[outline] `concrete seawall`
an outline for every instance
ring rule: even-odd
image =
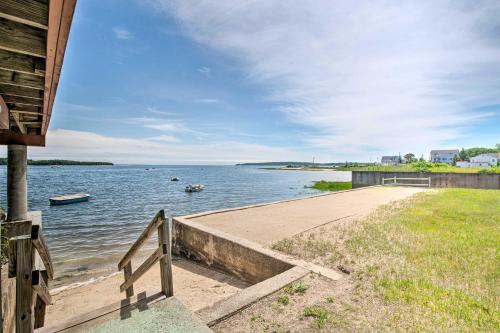
[[[419,172],[393,172],[371,171],[352,171],[352,184],[353,188],[358,188],[362,187],[382,184],[382,179],[395,177],[402,178],[424,178],[431,177],[431,187],[467,188],[488,189],[500,189],[500,174],[463,173],[449,173]]]

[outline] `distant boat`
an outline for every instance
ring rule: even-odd
[[[61,196],[53,197],[49,198],[50,204],[53,205],[62,205],[75,203],[88,201],[91,195],[83,193],[78,193],[80,194],[74,194]]]
[[[203,185],[195,184],[191,184],[187,186],[186,185],[185,191],[188,192],[199,192],[203,190],[204,188],[204,186]]]
[[[171,181],[179,181],[179,178],[175,177],[171,178]]]

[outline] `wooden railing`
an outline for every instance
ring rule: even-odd
[[[11,291],[12,299],[7,299],[8,307],[15,303],[15,315],[5,319],[4,325],[5,331],[28,332],[33,332],[34,329],[44,326],[46,306],[51,303],[51,296],[48,289],[48,282],[53,279],[54,273],[52,262],[48,248],[42,233],[41,225],[37,225],[28,220],[3,223],[5,234],[9,242],[9,254],[8,277],[15,278],[15,296]],[[43,264],[44,270],[37,266],[38,257]]]
[[[416,186],[431,187],[431,177],[413,178],[407,178],[399,177],[393,176],[395,177],[386,178],[382,178],[382,185],[404,186]],[[417,183],[413,182],[414,183],[400,182],[401,181],[417,181]],[[419,180],[422,183],[418,183]]]
[[[124,282],[120,286],[120,292],[126,291],[126,298],[130,297],[134,295],[133,284],[157,262],[160,261],[161,287],[161,292],[168,297],[173,296],[173,287],[171,257],[171,251],[170,230],[163,210],[160,210],[118,264],[118,270],[124,270]],[[132,265],[131,261],[148,239],[156,231],[158,231],[158,248],[133,272]]]

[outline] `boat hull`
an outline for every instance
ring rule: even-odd
[[[50,203],[50,205],[64,205],[76,203],[85,202],[89,200],[89,197],[77,197],[79,198],[60,199],[49,199]]]

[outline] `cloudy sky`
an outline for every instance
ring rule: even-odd
[[[382,155],[412,152],[427,156],[430,149],[496,145],[500,140],[500,1],[428,1],[238,0],[106,0],[85,0],[78,2],[46,148],[30,148],[30,158],[63,158],[83,160],[105,160],[120,163],[221,163],[298,160],[341,161],[375,161]]]

